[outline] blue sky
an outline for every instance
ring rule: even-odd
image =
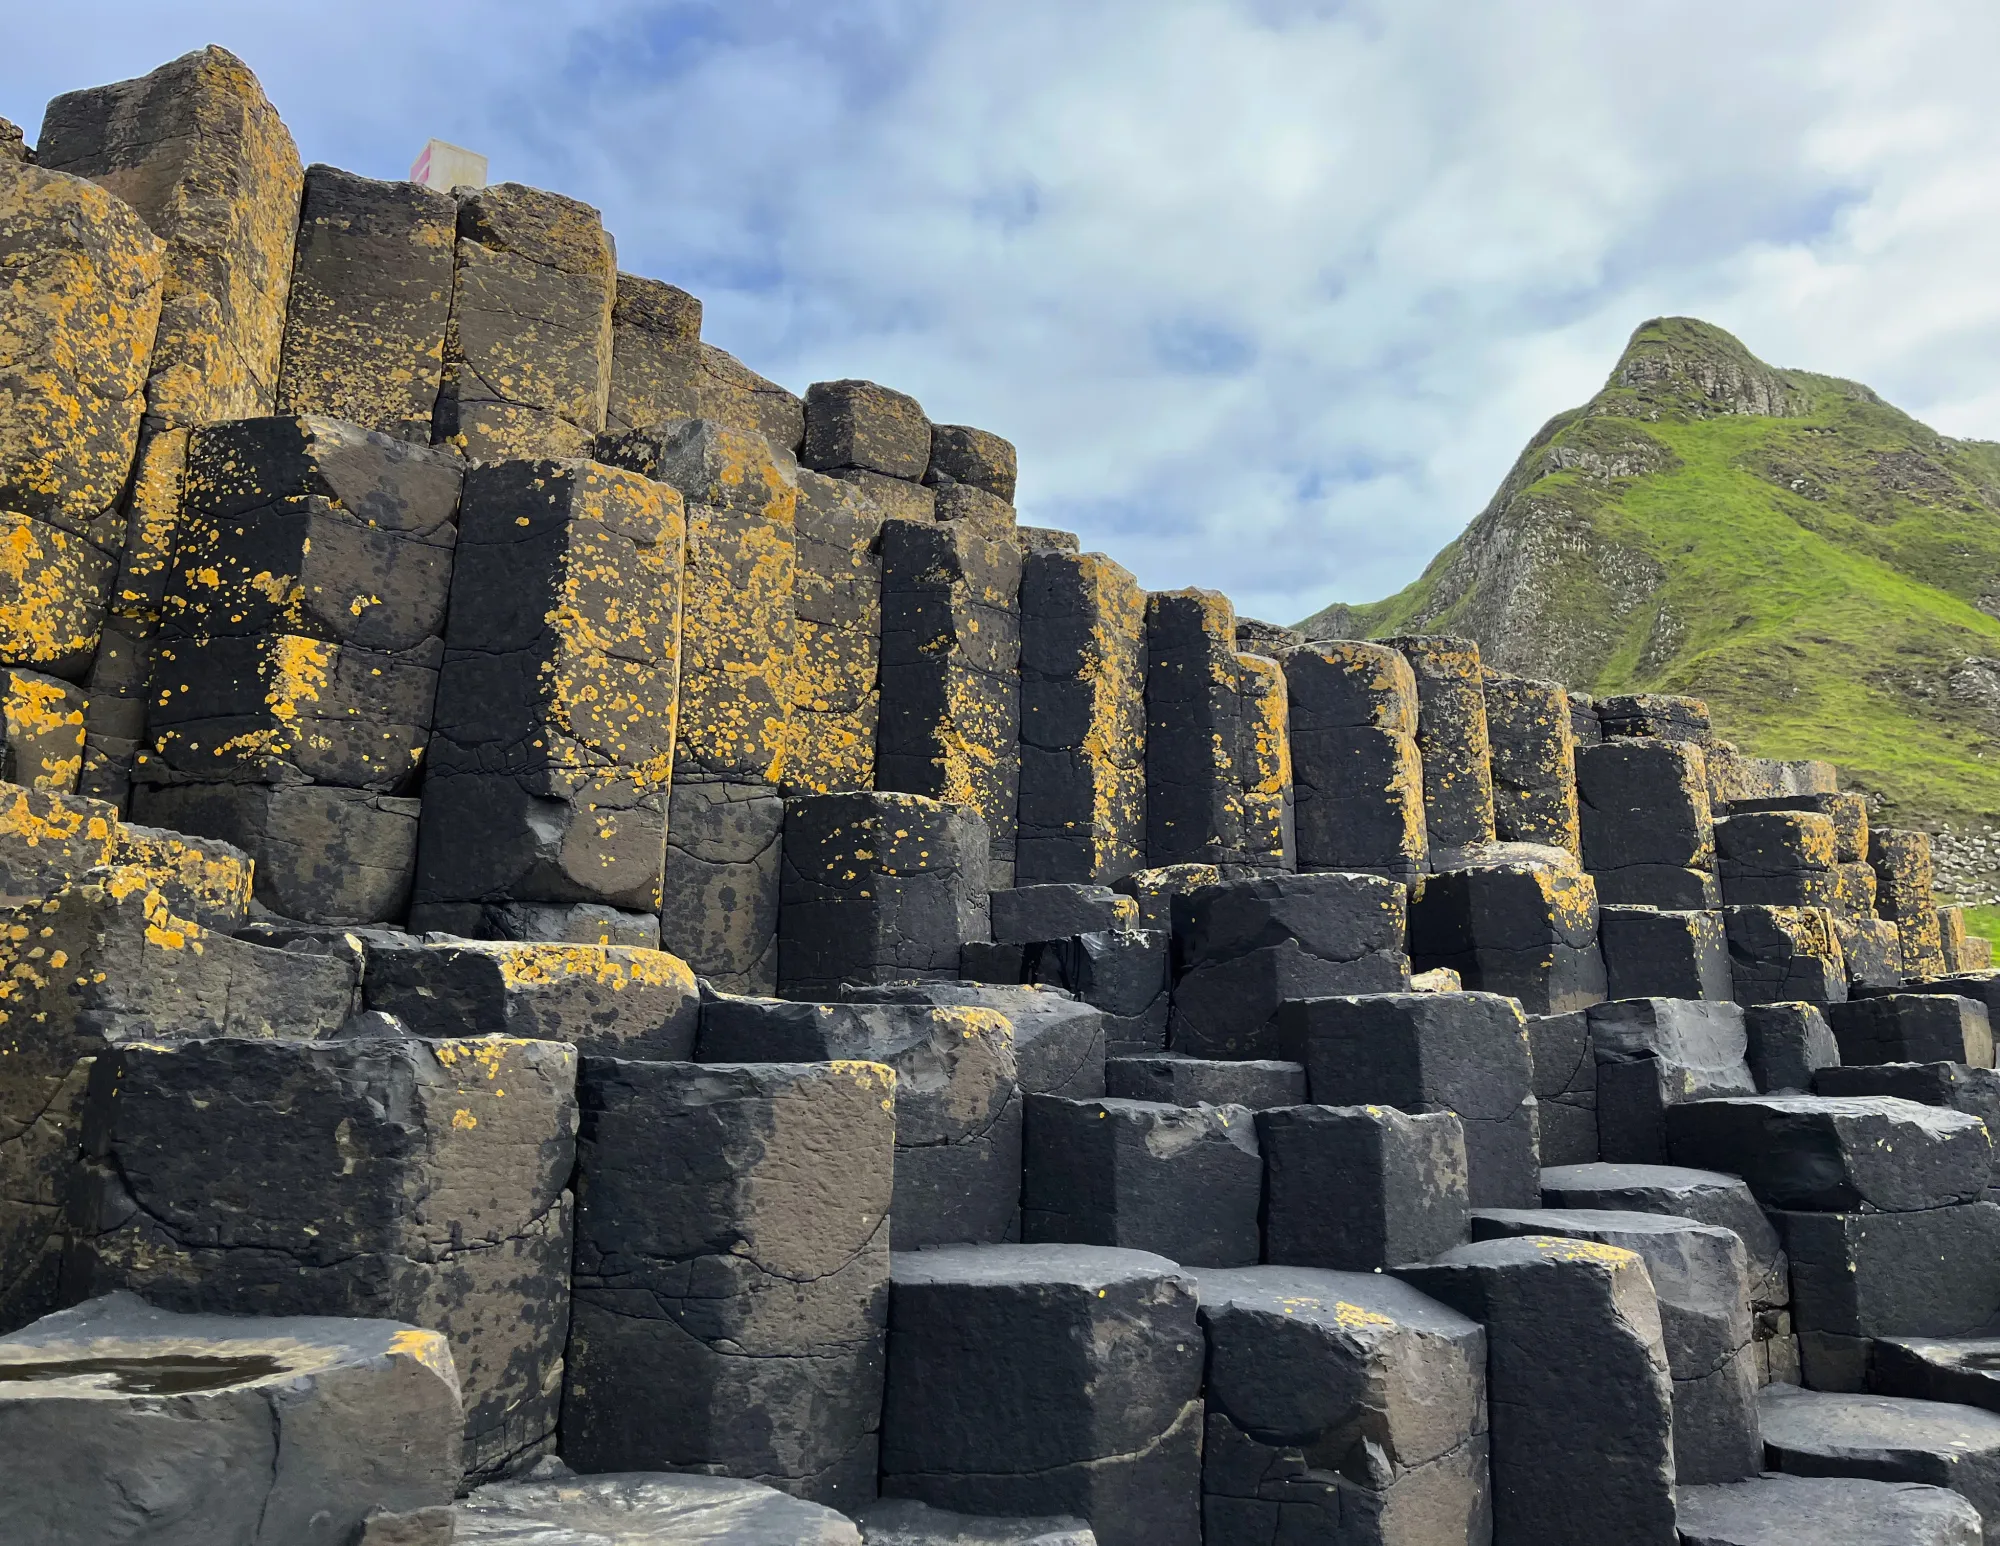
[[[1948,433],[2000,439],[2000,118],[1990,107],[2000,8],[1975,3],[1596,0],[657,0],[75,4],[10,19],[0,110],[33,133],[49,95],[131,75],[208,41],[231,47],[257,70],[309,159],[397,177],[432,134],[487,152],[496,176],[555,188],[601,207],[625,268],[672,280],[704,297],[708,338],[798,391],[817,378],[867,376],[916,394],[934,418],[997,429],[1021,446],[1023,519],[1076,530],[1158,589],[1196,583],[1227,590],[1244,613],[1288,622],[1331,600],[1369,601],[1401,586],[1480,509],[1533,429],[1596,389],[1633,326],[1658,313],[1698,314],[1732,329],[1766,360],[1859,378]]]

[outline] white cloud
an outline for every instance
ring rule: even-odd
[[[916,392],[935,416],[989,425],[1021,443],[1026,517],[1075,527],[1159,588],[1195,582],[1228,589],[1244,611],[1289,620],[1330,599],[1366,600],[1403,584],[1483,504],[1522,442],[1549,415],[1594,391],[1632,325],[1664,310],[1710,316],[1773,361],[1859,377],[1950,433],[2000,435],[2000,124],[1986,107],[2000,16],[1972,3],[1587,4],[1585,0],[875,0],[593,0],[561,7],[462,0],[423,11],[368,0],[299,16],[263,6],[81,4],[18,41],[0,84],[0,111],[36,117],[38,94],[130,73],[212,37],[257,66],[310,156],[394,176],[429,133],[486,148],[499,173],[560,188],[603,206],[627,265],[685,283],[708,301],[709,336],[788,384],[859,374]]]

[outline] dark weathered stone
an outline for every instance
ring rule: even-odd
[[[134,817],[238,845],[255,860],[254,893],[258,902],[281,917],[316,923],[359,924],[399,921],[407,911],[415,863],[421,802],[345,788],[306,785],[185,783],[165,786],[140,785],[133,796]]]
[[[922,480],[936,486],[960,484],[977,487],[1011,504],[1015,495],[1018,459],[1014,444],[991,432],[960,425],[931,425],[929,463]]]
[[[1853,1064],[1950,1061],[1988,1069],[1994,1064],[1994,1041],[1985,1003],[1950,993],[1888,993],[1825,1006],[1824,1014],[1839,1044],[1842,1063]]]
[[[1134,928],[1138,920],[1137,902],[1102,885],[1050,883],[991,893],[990,912],[993,940],[1003,944],[1025,944],[1063,939],[1076,934]]]
[[[1263,1191],[1263,1166],[1251,1109],[1232,1105],[1183,1106],[1122,1099],[1070,1100],[1053,1096],[1032,1096],[1027,1103],[1023,1151],[1022,1236],[1024,1241],[1116,1246],[1153,1252],[1190,1267],[1237,1267],[1257,1263],[1260,1252],[1259,1210]]]
[[[1877,893],[1877,880],[1873,866],[1863,861],[1842,861],[1834,866],[1831,905],[1840,916],[1851,921],[1869,921],[1874,919]]]
[[[212,931],[235,934],[246,924],[251,901],[252,860],[248,854],[228,842],[131,823],[119,823],[110,867],[132,873],[165,900],[167,911]]]
[[[23,1543],[196,1541],[263,1546],[348,1546],[372,1509],[411,1510],[448,1505],[459,1478],[461,1413],[457,1380],[444,1336],[392,1321],[179,1315],[115,1293],[63,1312],[0,1340],[0,1441],[10,1459],[0,1489],[10,1539]]]
[[[1867,1388],[1878,1393],[1940,1403],[1960,1403],[1991,1412],[2000,1412],[2000,1338],[1943,1338],[1891,1335],[1875,1338],[1867,1360]]]
[[[400,1016],[419,1037],[471,1037],[495,1034],[572,1044],[585,1053],[661,1060],[689,1058],[695,1046],[701,1009],[694,976],[685,963],[665,952],[631,947],[584,944],[449,941],[408,949],[370,949],[363,988],[367,1008]]]
[[[1591,1043],[1586,1011],[1578,1010],[1559,1015],[1527,1015],[1525,1021],[1531,1055],[1532,1087],[1536,1099],[1539,1154],[1544,1166],[1586,1164],[1598,1158],[1597,1097],[1597,1066]]]
[[[752,371],[728,353],[705,342],[700,345],[701,373],[698,382],[699,416],[761,434],[775,452],[792,458],[799,454],[804,434],[804,409],[802,400],[781,386]]]
[[[718,1546],[861,1546],[855,1524],[834,1510],[755,1483],[711,1475],[675,1475],[646,1472],[577,1477],[566,1472],[559,1476],[493,1483],[475,1490],[457,1507],[457,1546],[592,1546],[613,1541],[619,1546],[669,1546],[695,1539]]]
[[[1814,1091],[1817,1072],[1840,1065],[1842,1055],[1822,1008],[1808,1003],[1750,1005],[1744,1012],[1747,1061],[1760,1094]]]
[[[1718,872],[1725,904],[1832,907],[1835,900],[1836,829],[1831,818],[1814,812],[1778,811],[1733,815],[1714,822]]]
[[[507,462],[473,469],[467,479],[419,847],[415,901],[592,901],[643,912],[659,907],[666,807],[674,747],[684,514],[679,494],[663,485],[587,462]]]
[[[1878,1213],[1934,1210],[1983,1198],[1994,1161],[1982,1124],[1974,1116],[1890,1098],[1864,1097],[1836,1099],[1805,1095],[1774,1095],[1694,1101],[1671,1109],[1666,1125],[1675,1163],[1741,1174],[1765,1207]]]
[[[1486,1456],[1486,1343],[1479,1326],[1390,1277],[1293,1267],[1256,1267],[1200,1273],[1201,1317],[1209,1347],[1203,1486],[1204,1541],[1210,1546],[1256,1546],[1291,1538],[1385,1543],[1426,1538],[1451,1542],[1486,1540],[1491,1529]]]
[[[968,1515],[934,1508],[910,1498],[889,1498],[867,1506],[857,1516],[865,1546],[1096,1546],[1095,1536],[1082,1520],[1069,1516],[1033,1518],[1002,1518]]]
[[[779,989],[790,998],[835,997],[844,983],[878,983],[910,978],[955,979],[963,944],[988,937],[988,842],[983,823],[971,810],[908,794],[850,793],[787,800],[781,891]]]
[[[163,1308],[233,1314],[361,1314],[403,1320],[445,1333],[465,1397],[465,1464],[474,1476],[488,1476],[533,1459],[553,1442],[569,1313],[570,1196],[576,1111],[576,1055],[568,1046],[506,1038],[422,1042],[407,1037],[375,1041],[219,1040],[123,1046],[97,1059],[85,1132],[91,1179],[72,1205],[79,1234],[64,1273],[73,1296],[129,1287]]]
[[[1379,877],[1355,874],[1308,874],[1231,881],[1189,894],[1172,904],[1180,968],[1174,985],[1171,1040],[1174,1050],[1198,1056],[1264,1057],[1282,1054],[1277,1014],[1285,1001],[1330,994],[1404,991],[1410,965],[1404,953],[1404,894],[1402,885]]]
[[[1492,1490],[1496,1539],[1599,1546],[1612,1520],[1622,1543],[1675,1546],[1672,1387],[1657,1308],[1644,1260],[1634,1252],[1584,1241],[1530,1237],[1459,1246],[1431,1265],[1401,1268],[1398,1277],[1484,1326],[1487,1338]]]
[[[1193,1282],[1166,1260],[1146,1253],[1089,1246],[1022,1245],[898,1253],[893,1262],[887,1393],[883,1419],[883,1491],[953,1509],[1008,1514],[1072,1514],[1087,1520],[1104,1546],[1194,1546],[1201,1538],[1199,1502],[1203,1353]]]
[[[1449,1111],[1410,1116],[1388,1106],[1301,1105],[1257,1112],[1257,1132],[1266,1163],[1265,1260],[1292,1265],[1365,1272],[1430,1259],[1466,1240],[1467,1166],[1463,1124]]]
[[[1162,1102],[1185,1106],[1234,1104],[1257,1110],[1304,1104],[1308,1096],[1304,1064],[1287,1061],[1209,1060],[1169,1054],[1156,1056],[1111,1056],[1106,1063],[1106,1093],[1113,1098]]]
[[[1429,854],[1423,803],[1423,763],[1417,746],[1418,688],[1408,660],[1386,645],[1344,640],[1317,642],[1282,654],[1288,697],[1298,865],[1301,870],[1363,871],[1410,883],[1427,870]]]
[[[810,385],[805,398],[805,440],[800,459],[809,467],[823,471],[855,467],[903,479],[922,479],[932,460],[932,429],[916,399],[867,381],[841,380]]]
[[[1947,969],[1943,948],[1942,922],[1936,908],[1911,909],[1897,919],[1899,955],[1905,981],[1926,983],[1944,975]]]
[[[1839,943],[1850,992],[1858,985],[1894,989],[1903,986],[1903,956],[1899,925],[1876,918],[1854,918],[1837,905],[1834,911],[1834,931]]]
[[[1882,917],[1900,921],[1912,918],[1933,908],[1934,866],[1930,835],[1921,831],[1886,828],[1870,829],[1868,857],[1877,875],[1877,908]]]
[[[2000,1331],[2000,1206],[1982,1202],[1896,1213],[1770,1211],[1791,1262],[1792,1316],[1798,1329],[1806,1384],[1822,1390],[1861,1390],[1865,1381],[1870,1337],[1991,1337]]]
[[[1869,854],[1869,824],[1866,796],[1856,793],[1820,793],[1747,799],[1730,802],[1729,814],[1769,811],[1802,811],[1818,813],[1833,820],[1836,838],[1836,859],[1838,863],[1866,862]]]
[[[1145,688],[1147,663],[1146,596],[1129,573],[1101,555],[1034,552],[1023,558],[1020,589],[1021,753],[1017,882],[1113,882],[1146,862]]]
[[[881,703],[875,766],[876,787],[923,795],[974,808],[988,827],[996,890],[1012,884],[1020,769],[1020,594],[1023,558],[1017,546],[946,526],[890,521],[882,533]]]
[[[1424,878],[1413,891],[1410,906],[1410,948],[1414,966],[1423,971],[1443,967],[1456,971],[1466,988],[1515,997],[1531,1014],[1561,1013],[1601,1001],[1606,991],[1605,965],[1599,949],[1596,888],[1590,876],[1531,864],[1505,864],[1442,872]]]
[[[1916,1483],[1953,1490],[2000,1528],[2000,1417],[1977,1408],[1894,1396],[1825,1393],[1780,1386],[1766,1390],[1759,1399],[1759,1416],[1770,1468],[1790,1475],[1864,1477],[1879,1481]]]
[[[74,794],[82,765],[86,699],[78,686],[38,673],[6,668],[0,670],[0,776],[7,782],[51,793]]]
[[[129,204],[165,244],[164,297],[147,380],[147,413],[155,421],[178,426],[269,412],[278,369],[303,174],[293,140],[250,70],[233,54],[212,45],[177,58],[141,78],[67,93],[49,102],[37,141],[38,167],[89,178]]]
[[[1747,1255],[1747,1303],[1752,1310],[1779,1307],[1789,1303],[1788,1265],[1779,1237],[1745,1183],[1737,1176],[1682,1167],[1601,1163],[1553,1167],[1542,1172],[1543,1206],[1560,1209],[1604,1209],[1682,1217],[1732,1231],[1743,1241]]]
[[[1809,1478],[1770,1474],[1753,1480],[1688,1489],[1680,1495],[1680,1540],[1683,1546],[1775,1546],[1784,1540],[1840,1540],[1844,1546],[1976,1546],[1981,1538],[1978,1512],[1965,1500],[1942,1488],[1858,1479]]]
[[[1727,1000],[1733,992],[1721,915],[1710,911],[1678,912],[1639,907],[1608,907],[1600,910],[1599,929],[1609,999],[1652,997]]]
[[[414,933],[434,932],[472,939],[536,943],[631,946],[652,951],[660,948],[659,921],[657,915],[629,912],[594,903],[538,903],[501,901],[468,904],[433,904],[411,909],[410,929]]]
[[[1724,909],[1724,925],[1730,956],[1734,997],[1739,1004],[1750,1005],[1779,1002],[1808,1002],[1822,1005],[1844,1001],[1848,997],[1845,965],[1832,915],[1824,909],[1745,906]]]
[[[1222,874],[1216,866],[1203,863],[1186,863],[1132,872],[1113,883],[1113,889],[1133,897],[1139,904],[1139,927],[1144,930],[1168,931],[1173,927],[1172,899],[1222,882]]]
[[[1556,1235],[1634,1251],[1645,1260],[1655,1294],[1673,1391],[1675,1477],[1679,1485],[1739,1480],[1759,1473],[1763,1458],[1757,1435],[1756,1390],[1745,1246],[1733,1231],[1684,1217],[1594,1209],[1531,1208],[1475,1211],[1470,1222],[1474,1240]]]
[[[698,1055],[703,1062],[779,1063],[858,1061],[881,1063],[895,1071],[895,1163],[891,1238],[897,1250],[958,1243],[995,1243],[1017,1237],[1021,1188],[1022,1116],[1012,1022],[996,1010],[970,1006],[915,1004],[847,1005],[708,995],[704,1003]]]
[[[772,992],[777,988],[784,800],[768,783],[695,782],[677,776],[671,791],[660,917],[661,944],[687,961],[702,977],[728,992]]]
[[[1278,1013],[1283,1044],[1306,1064],[1312,1100],[1326,1106],[1387,1105],[1409,1113],[1451,1112],[1463,1122],[1473,1207],[1533,1206],[1538,1200],[1537,1116],[1528,1038],[1520,1006],[1509,998],[1487,993],[1423,994],[1406,993],[1304,999],[1285,1004]]]
[[[611,433],[660,424],[670,420],[705,417],[700,398],[702,367],[700,336],[703,311],[701,300],[676,286],[658,280],[620,272],[616,276],[612,318],[611,376],[605,416],[605,430]]]
[[[1698,878],[1714,869],[1714,838],[1703,751],[1698,745],[1678,741],[1621,739],[1581,749],[1576,756],[1583,866],[1597,878],[1601,901],[1610,905],[1644,905],[1696,911],[1718,905],[1714,887]]]
[[[563,1399],[562,1450],[585,1470],[701,1468],[773,1485],[794,1495],[850,1510],[874,1497],[889,1276],[888,1223],[894,1156],[894,1073],[873,1062],[703,1065],[588,1058],[579,1080],[577,1243],[574,1308]]]
[[[926,1004],[984,1008],[1003,1014],[1013,1026],[1017,1074],[1023,1094],[1054,1094],[1079,1100],[1104,1095],[1104,1015],[1059,990],[1024,986],[1003,986],[929,980],[850,988],[841,995],[849,1002],[868,1004]]]
[[[1086,933],[1022,948],[1022,966],[1018,981],[1061,989],[1103,1012],[1107,1056],[1150,1054],[1164,1049],[1168,1038],[1170,1007],[1170,936],[1163,930],[1123,929]],[[991,946],[997,952],[1011,947]],[[980,947],[967,946],[968,954]]]
[[[410,182],[380,182],[324,165],[307,167],[275,399],[281,412],[326,415],[411,441],[429,443],[453,290],[457,208],[449,194]]]
[[[1588,694],[1572,690],[1566,693],[1574,738],[1578,747],[1601,744],[1605,737],[1594,699]]]
[[[1821,1067],[1814,1075],[1812,1090],[1827,1098],[1885,1096],[1966,1113],[1985,1121],[1990,1136],[2000,1129],[2000,1072],[1953,1062],[1933,1062]]]
[[[880,509],[849,484],[801,469],[795,528],[795,666],[793,674],[792,746],[783,771],[787,793],[823,793],[872,787],[880,701],[881,563],[878,548],[883,519]]]
[[[1278,663],[1236,650],[1233,606],[1219,592],[1191,589],[1150,595],[1147,602],[1146,763],[1146,856],[1150,866],[1213,863],[1229,874],[1294,868],[1285,679]]]
[[[576,457],[603,428],[612,372],[613,308],[616,284],[614,247],[594,207],[520,184],[506,183],[470,191],[459,201],[451,313],[444,340],[444,366],[434,421],[434,439],[478,460]]]
[[[1617,695],[1596,699],[1596,710],[1605,737],[1654,738],[1671,741],[1705,743],[1711,739],[1710,715],[1706,702],[1700,698],[1650,694]]]
[[[1743,1011],[1734,1005],[1671,999],[1636,999],[1603,1004],[1589,1011],[1589,1029],[1596,1063],[1599,1155],[1609,1162],[1657,1164],[1668,1160],[1665,1112],[1679,1103],[1713,1096],[1748,1095],[1756,1089],[1747,1064]]]
[[[1476,642],[1445,636],[1399,636],[1380,641],[1404,655],[1415,674],[1419,700],[1417,742],[1422,757],[1426,824],[1431,848],[1461,848],[1494,840],[1494,787],[1490,758],[1483,670]]]
[[[1495,834],[1500,840],[1548,844],[1580,853],[1580,835],[1575,766],[1576,742],[1566,695],[1561,685],[1486,671],[1484,688],[1490,753],[1495,795]]]

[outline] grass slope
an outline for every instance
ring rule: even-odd
[[[1729,335],[1689,319],[1663,319],[1640,328],[1605,393],[1542,431],[1489,509],[1406,590],[1371,606],[1329,609],[1305,625],[1365,638],[1414,629],[1470,632],[1502,668],[1531,671],[1547,657],[1507,629],[1509,607],[1599,636],[1569,663],[1568,685],[1596,692],[1656,690],[1706,697],[1720,733],[1752,752],[1773,757],[1829,756],[1850,786],[1876,795],[1884,818],[1912,826],[1991,827],[2000,811],[2000,621],[1980,608],[2000,609],[2000,445],[1946,439],[1851,382],[1761,366]],[[1481,552],[1508,550],[1556,530],[1578,561],[1545,563],[1529,583],[1503,579]],[[1604,573],[1649,575],[1636,604],[1601,582]]]

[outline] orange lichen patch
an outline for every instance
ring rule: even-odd
[[[144,876],[149,887],[172,899],[179,911],[201,910],[219,915],[241,917],[248,909],[253,881],[254,861],[219,844],[204,845],[201,840],[173,832],[120,825],[109,862]]]
[[[693,971],[685,962],[667,952],[632,946],[565,944],[493,944],[465,947],[489,951],[499,958],[502,982],[509,988],[538,988],[584,979],[616,992],[632,987],[677,989],[691,996],[698,990]]]
[[[445,1379],[456,1388],[458,1379],[448,1340],[438,1332],[406,1326],[392,1337],[386,1351],[389,1356],[410,1358]]]
[[[292,138],[247,66],[226,51],[212,46],[173,61],[143,78],[68,94],[51,104],[38,150],[42,163],[91,178],[131,204],[165,243],[164,295],[147,394],[148,412],[172,425],[269,413],[276,380],[303,170]]]
[[[1531,1236],[1526,1238],[1544,1258],[1558,1261],[1598,1263],[1618,1269],[1627,1269],[1641,1264],[1642,1258],[1635,1252],[1606,1244],[1551,1236]]]
[[[56,792],[73,792],[81,769],[84,731],[83,697],[79,688],[53,678],[9,670],[0,676],[0,716],[3,720],[10,780],[37,789]]]
[[[115,576],[116,562],[100,547],[67,531],[25,515],[0,510],[0,662],[80,676],[94,654],[102,627],[106,598]]]
[[[79,529],[116,502],[130,469],[144,403],[144,386],[163,296],[162,245],[135,211],[94,183],[9,159],[0,165],[0,272],[6,304],[0,307],[0,507]]]
[[[141,445],[127,509],[125,543],[115,608],[126,616],[157,621],[169,569],[176,548],[181,521],[191,430],[180,428],[147,435]]]
[[[120,825],[115,806],[76,796],[0,784],[0,863],[18,889],[33,878],[36,890],[46,893],[88,870],[111,862]]]
[[[707,773],[775,783],[784,776],[794,700],[796,548],[792,500],[775,500],[759,515],[700,503],[687,505],[687,552],[682,623],[679,757],[682,763]]]

